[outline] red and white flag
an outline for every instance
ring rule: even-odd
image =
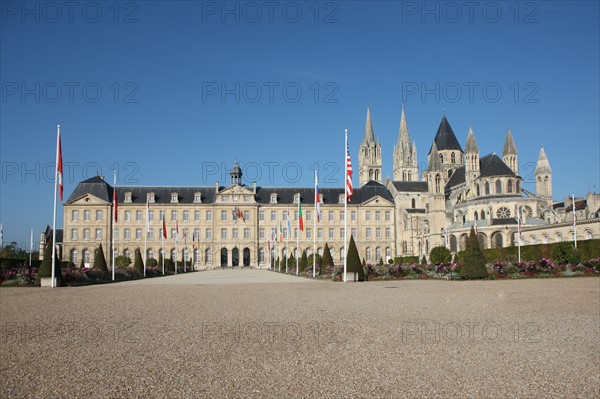
[[[349,151],[348,142],[347,131],[345,136],[346,146],[346,170],[345,168],[346,191],[347,201],[350,202],[353,193],[352,176],[353,172],[351,160]]]
[[[317,222],[321,222],[321,210],[320,206],[321,198],[318,188],[318,178],[317,171],[315,171],[315,199]]]
[[[117,197],[116,178],[116,171],[115,174],[114,179],[113,198],[113,208],[114,222],[117,223],[118,221],[118,202]]]
[[[56,177],[59,189],[60,199],[62,202],[63,198],[63,173],[62,154],[62,150],[60,132],[60,126],[56,129],[58,130],[57,135],[57,158],[56,165],[57,163]]]

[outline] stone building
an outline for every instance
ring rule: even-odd
[[[349,234],[354,236],[360,256],[371,263],[399,256],[427,256],[432,247],[444,245],[455,252],[464,248],[470,228],[476,228],[481,245],[487,248],[515,245],[518,218],[522,227],[521,242],[525,244],[572,240],[572,200],[556,203],[552,199],[552,172],[546,152],[541,148],[535,171],[536,194],[523,189],[519,166],[517,146],[510,130],[506,133],[502,155],[491,154],[481,155],[472,128],[467,132],[464,150],[444,115],[427,156],[427,168],[419,175],[416,146],[409,133],[405,112],[402,106],[398,139],[393,151],[393,178],[382,179],[382,146],[374,134],[371,111],[367,109],[364,137],[358,149],[359,184],[347,208]],[[314,227],[314,188],[248,186],[242,183],[243,172],[236,160],[231,170],[229,185],[179,187],[171,186],[117,186],[118,210],[117,223],[113,225],[113,187],[99,176],[80,182],[64,205],[63,259],[91,265],[94,250],[101,242],[105,249],[111,248],[110,231],[114,231],[114,249],[116,254],[133,257],[136,248],[146,249],[146,257],[157,259],[163,247],[167,257],[194,263],[195,267],[236,266],[240,265],[269,266],[269,252],[274,259],[307,251],[308,256],[315,250],[321,255],[325,242],[329,244],[335,263],[342,263],[344,254],[344,188],[321,188],[321,220]],[[578,221],[577,239],[600,238],[600,195],[588,194],[585,199],[577,199],[575,205]],[[304,216],[304,232],[298,229],[299,202]],[[163,241],[163,222],[167,231]],[[315,234],[317,246],[312,246]]]

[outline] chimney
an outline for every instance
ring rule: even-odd
[[[257,190],[257,185],[255,180],[253,183],[253,193],[256,194]]]
[[[219,182],[220,181],[216,180],[216,186],[215,184],[216,194],[218,194],[219,190]]]

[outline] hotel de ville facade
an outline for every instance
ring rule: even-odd
[[[382,148],[374,133],[369,108],[367,112],[364,136],[358,152],[358,166],[353,155],[354,176],[358,175],[359,182],[344,214],[344,188],[319,188],[321,219],[314,229],[314,188],[249,186],[242,184],[243,172],[236,161],[231,169],[229,185],[218,182],[213,186],[117,186],[118,222],[113,226],[113,187],[99,176],[80,182],[64,205],[64,220],[62,258],[80,264],[92,265],[94,250],[101,244],[108,253],[111,247],[110,232],[114,232],[114,250],[117,255],[133,256],[135,249],[146,250],[146,259],[157,259],[164,245],[166,257],[193,262],[195,268],[226,266],[269,266],[269,252],[274,259],[305,250],[312,255],[315,235],[317,252],[321,255],[326,242],[330,246],[335,263],[342,263],[345,255],[343,218],[347,217],[348,238],[353,234],[361,257],[369,264],[399,256],[427,256],[435,246],[446,246],[454,252],[464,249],[469,229],[476,226],[480,243],[485,248],[516,245],[517,215],[521,215],[521,245],[573,240],[573,200],[558,202],[552,200],[552,172],[546,152],[541,148],[535,171],[536,193],[523,189],[516,142],[509,129],[506,133],[501,157],[495,154],[480,155],[474,131],[468,129],[464,149],[444,115],[427,155],[427,169],[419,174],[416,145],[410,136],[403,107],[397,141],[393,150],[393,178],[382,179]],[[591,193],[575,200],[578,240],[600,238],[600,195]],[[298,229],[298,200],[302,206],[304,232]],[[163,216],[167,237],[163,243]]]

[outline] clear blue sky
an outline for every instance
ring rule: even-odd
[[[419,162],[423,164],[444,111],[463,147],[469,126],[473,129],[482,154],[501,153],[507,129],[511,129],[517,145],[524,187],[534,191],[532,172],[542,144],[553,166],[554,198],[600,190],[599,175],[599,74],[599,2],[480,2],[471,9],[462,2],[280,2],[273,6],[260,2],[144,2],[80,2],[73,8],[61,2],[2,2],[0,29],[0,79],[2,83],[0,118],[1,165],[0,219],[4,229],[4,242],[16,241],[28,247],[30,227],[34,229],[36,242],[40,231],[52,223],[53,169],[57,123],[62,126],[66,200],[79,181],[102,173],[112,183],[112,169],[119,170],[118,184],[212,186],[224,178],[236,157],[250,179],[258,179],[258,185],[311,186],[314,164],[319,166],[322,187],[341,187],[344,128],[349,129],[351,157],[357,166],[357,147],[364,133],[366,106],[370,104],[375,134],[383,145],[383,176],[392,174],[392,148],[397,139],[401,107],[404,101],[410,134],[417,143]],[[62,228],[62,206],[58,217]]]

